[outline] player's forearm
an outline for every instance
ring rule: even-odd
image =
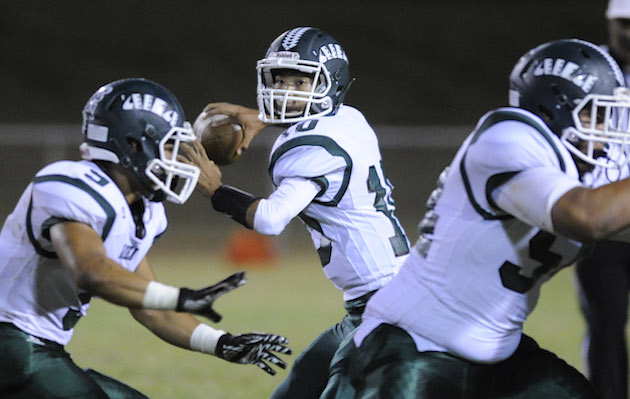
[[[238,188],[227,185],[223,185],[215,191],[211,198],[212,205],[215,210],[226,214],[239,223],[251,229],[253,225],[253,216],[250,214],[255,211],[255,207],[251,207],[260,199],[251,194]]]
[[[187,349],[191,349],[190,343],[193,332],[200,323],[197,319],[189,314],[169,311],[162,311],[142,309],[130,309],[131,313],[136,320],[158,337],[168,343],[181,348]]]
[[[606,239],[630,227],[630,178],[621,181],[602,186],[596,189],[576,188],[567,193],[557,201],[552,210],[552,214],[555,230],[559,233],[578,240],[587,241]]]
[[[146,290],[150,280],[129,271],[107,258],[92,260],[89,265],[83,265],[75,276],[75,280],[78,287],[113,304],[131,308],[142,308]]]

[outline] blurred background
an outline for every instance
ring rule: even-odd
[[[452,1],[296,1],[288,2],[241,0],[221,1],[136,1],[110,0],[106,2],[25,0],[17,2],[0,1],[0,172],[4,183],[0,200],[0,218],[5,219],[33,174],[45,164],[60,159],[77,159],[82,108],[89,97],[100,85],[125,77],[143,77],[162,83],[177,95],[191,122],[208,102],[225,101],[255,107],[256,61],[263,57],[270,42],[285,30],[298,26],[317,26],[333,36],[345,47],[355,82],[345,102],[360,109],[374,127],[381,143],[384,169],[395,188],[396,212],[411,241],[417,238],[416,226],[424,211],[424,204],[442,168],[449,163],[461,141],[485,111],[507,104],[508,76],[517,58],[536,45],[554,39],[577,37],[597,43],[606,43],[605,0]],[[214,212],[208,202],[196,194],[183,206],[167,205],[170,218],[169,232],[160,242],[157,252],[185,262],[184,253],[208,254],[211,259],[224,259],[235,236],[242,233],[237,224]],[[222,168],[225,182],[260,195],[272,192],[266,168],[269,149],[278,131],[270,128],[257,137],[249,151],[235,164]],[[280,267],[291,267],[293,263],[313,264],[314,277],[329,286],[320,270],[309,237],[300,222],[294,221],[282,235],[265,244],[273,247]],[[342,313],[340,294],[327,320],[303,338],[304,345]],[[568,348],[577,360],[580,325],[569,324],[568,329],[575,329],[575,345]],[[200,284],[191,271],[188,284]],[[565,297],[574,295],[569,282]],[[255,328],[258,319],[245,323]]]
[[[298,26],[316,26],[333,35],[346,48],[355,82],[345,102],[360,109],[375,128],[381,142],[385,170],[393,184],[398,216],[411,239],[415,239],[415,226],[424,211],[422,205],[442,168],[448,163],[462,139],[485,111],[507,104],[508,74],[520,56],[540,43],[554,39],[577,37],[599,43],[606,42],[605,0],[455,1],[300,1],[292,2],[231,0],[227,1],[134,1],[112,0],[106,2],[25,0],[18,2],[0,2],[0,135],[0,169],[5,183],[0,201],[0,217],[9,213],[31,175],[46,163],[62,158],[77,159],[82,107],[93,92],[103,84],[125,77],[145,77],[163,84],[176,94],[192,122],[208,102],[225,101],[255,107],[256,61],[263,57],[269,44],[283,31]],[[236,164],[223,168],[225,181],[260,195],[271,190],[266,170],[268,152],[277,131],[269,129],[256,139],[251,150]],[[213,213],[202,199],[193,197],[184,207],[170,206],[171,231],[214,230],[232,223]],[[299,235],[286,234],[287,239],[308,239],[300,225]]]

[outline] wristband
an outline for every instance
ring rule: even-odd
[[[249,193],[228,185],[221,185],[214,193],[211,198],[213,208],[218,211],[227,214],[239,223],[246,227],[251,229],[252,227],[247,224],[246,217],[248,207],[261,197],[255,197]]]
[[[150,281],[146,288],[143,300],[143,308],[147,309],[164,310],[175,310],[177,306],[179,297],[180,289],[160,283],[156,281]]]
[[[216,330],[205,324],[201,323],[196,327],[191,336],[190,345],[191,350],[213,355],[214,355],[217,344],[220,337],[226,334],[226,332],[222,330]]]

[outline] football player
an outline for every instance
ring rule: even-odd
[[[210,115],[227,114],[237,118],[250,141],[267,123],[288,127],[274,143],[269,160],[269,171],[276,190],[267,198],[260,198],[226,185],[221,186],[214,194],[205,189],[205,178],[200,178],[199,191],[212,196],[212,206],[243,225],[265,235],[279,235],[293,218],[300,216],[310,233],[326,277],[343,292],[344,306],[347,312],[343,320],[318,336],[295,361],[288,377],[273,393],[272,398],[318,398],[326,385],[330,361],[341,340],[359,323],[367,299],[393,277],[409,252],[408,239],[394,213],[393,188],[385,174],[376,135],[360,111],[343,103],[351,81],[347,55],[337,40],[319,29],[310,27],[300,27],[283,32],[270,46],[264,58],[258,61],[258,111],[228,103],[210,103],[205,110]]]
[[[74,364],[64,347],[70,341],[76,323],[88,310],[90,298],[96,296],[114,304],[127,307],[136,320],[166,342],[187,349],[214,355],[231,362],[255,364],[272,375],[271,363],[284,368],[285,363],[272,352],[290,353],[285,337],[258,333],[234,336],[199,322],[192,314],[205,316],[216,322],[222,317],[211,308],[216,298],[246,283],[244,272],[237,273],[214,285],[198,290],[174,287],[157,282],[145,256],[154,242],[166,230],[167,222],[163,200],[183,204],[194,190],[200,170],[189,162],[181,162],[184,147],[190,151],[202,149],[173,94],[159,84],[143,79],[124,79],[105,85],[93,94],[83,110],[83,142],[80,146],[82,161],[56,161],[37,173],[6,220],[0,236],[0,396],[4,398],[72,398],[145,397],[141,393],[114,379],[91,370],[83,370]],[[205,172],[219,182],[220,171],[210,164]]]
[[[620,68],[606,51],[589,42],[573,39],[545,43],[523,55],[510,74],[510,106],[485,113],[458,151],[428,202],[429,210],[420,225],[421,235],[398,274],[369,300],[361,323],[349,345],[342,347],[331,365],[336,379],[344,380],[344,371],[350,378],[351,386],[341,384],[343,390],[327,391],[324,397],[381,398],[595,398],[595,393],[584,376],[522,332],[523,324],[538,301],[541,285],[562,268],[573,263],[590,243],[606,237],[630,241],[630,178],[593,189],[583,186],[579,176],[595,165],[617,169],[628,163],[627,115],[630,99]]]
[[[577,262],[576,269],[580,306],[587,323],[587,329],[584,339],[584,355],[587,376],[602,399],[628,399],[628,366],[626,332],[626,327],[628,316],[628,299],[630,291],[630,243],[606,240],[597,244],[591,253]],[[609,41],[609,51],[618,62],[624,73],[626,84],[630,81],[630,2],[623,0],[610,0],[606,15],[608,23]],[[594,185],[604,184],[616,179],[619,174],[596,170],[589,176]],[[630,171],[627,167],[621,170],[621,176],[628,176]]]

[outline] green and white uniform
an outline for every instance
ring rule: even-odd
[[[19,355],[5,347],[20,336],[38,349],[51,348],[59,354],[72,337],[74,324],[88,311],[90,295],[76,286],[67,270],[57,257],[50,241],[49,230],[52,225],[66,221],[85,223],[100,234],[109,257],[130,271],[135,271],[157,237],[165,231],[167,222],[163,204],[142,199],[144,205],[143,222],[136,224],[126,199],[116,184],[94,163],[87,161],[61,161],[49,165],[38,172],[21,197],[14,210],[7,218],[0,235],[0,323],[10,340],[0,340],[0,348],[3,353]],[[48,371],[44,368],[45,360],[31,360],[40,364],[25,365],[21,373],[13,369],[11,373],[6,372],[5,367],[11,367],[11,362],[23,364],[24,360],[5,358],[2,363],[0,375],[15,375],[14,379],[3,380],[0,376],[0,392],[18,389],[24,378],[44,378],[47,372],[52,376],[57,375],[52,366]],[[33,370],[39,370],[37,376],[28,374]],[[64,381],[71,386],[73,381]],[[72,363],[68,356],[67,363]]]
[[[523,324],[538,302],[541,285],[560,269],[573,263],[582,249],[581,243],[556,235],[551,217],[551,210],[556,201],[568,191],[581,185],[576,165],[567,149],[536,115],[517,108],[503,108],[488,113],[480,121],[476,129],[465,141],[450,166],[441,186],[433,195],[434,209],[427,214],[420,226],[421,235],[409,257],[395,278],[372,297],[365,310],[363,322],[353,338],[359,350],[350,355],[357,397],[402,397],[409,398],[458,397],[484,398],[501,397],[588,397],[591,393],[585,379],[574,369],[537,345],[522,333]]]
[[[288,397],[317,398],[325,386],[328,374],[328,365],[339,343],[359,322],[365,301],[395,275],[409,252],[409,245],[405,234],[394,214],[394,204],[391,194],[393,188],[384,173],[376,135],[361,113],[350,106],[342,105],[336,114],[306,121],[293,125],[279,136],[273,147],[270,159],[269,171],[276,189],[273,194],[259,203],[255,217],[254,229],[264,234],[279,234],[291,219],[299,215],[309,231],[320,258],[324,274],[343,294],[348,314],[344,320],[324,333],[295,361],[291,374],[274,394],[274,398]]]

